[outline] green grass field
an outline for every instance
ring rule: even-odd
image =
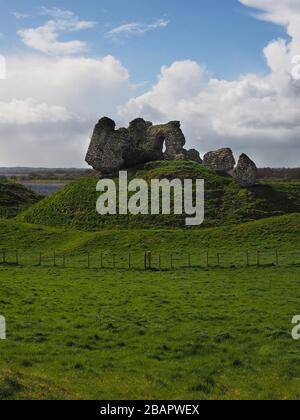
[[[181,399],[298,399],[300,395],[299,343],[291,339],[292,318],[299,313],[300,259],[289,259],[299,248],[300,213],[237,225],[186,231],[181,229],[145,230],[105,230],[97,232],[84,232],[32,225],[4,220],[0,222],[0,248],[8,248],[8,263],[0,265],[0,314],[7,318],[7,340],[1,340],[0,381],[0,399],[89,399]],[[276,248],[287,257],[279,266],[268,264],[262,267],[246,267],[238,264],[224,268],[212,267],[208,269],[176,267],[172,269],[147,271],[141,269],[86,269],[86,252],[95,259],[101,248],[125,257],[129,248],[134,254],[144,250],[169,253],[170,249],[199,255],[208,248],[212,256],[218,249],[237,258],[244,250],[270,252]],[[66,268],[52,266],[53,250],[73,256]],[[14,251],[17,247],[24,258],[17,267],[13,265]],[[45,259],[44,266],[40,267],[32,265],[41,250]]]
[[[0,310],[7,318],[8,339],[0,342],[1,351],[0,370],[0,399],[38,398],[75,399],[152,399],[234,399],[255,398],[298,399],[300,395],[299,344],[291,339],[292,317],[299,312],[299,268],[262,268],[214,270],[181,270],[167,273],[81,270],[44,268],[1,267],[0,272]]]

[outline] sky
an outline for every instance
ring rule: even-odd
[[[202,154],[223,147],[231,147],[237,157],[244,151],[261,166],[300,166],[300,81],[294,73],[300,54],[300,0],[102,0],[94,1],[72,0],[48,1],[22,0],[0,0],[0,137],[0,166],[85,167],[84,158],[95,123],[104,115],[113,118],[119,126],[126,126],[130,120],[139,117],[159,123],[180,119],[187,141],[187,148],[197,148]],[[2,77],[4,58],[6,63],[6,78]]]

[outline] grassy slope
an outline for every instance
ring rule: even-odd
[[[14,217],[16,214],[42,199],[37,194],[29,190],[22,185],[10,182],[0,181],[0,217]]]
[[[276,261],[276,249],[279,255],[280,265],[287,265],[300,264],[300,213],[276,217],[235,225],[193,230],[179,229],[147,229],[111,230],[105,229],[98,232],[88,232],[33,225],[12,221],[0,221],[0,250],[5,249],[6,261],[13,264],[16,262],[16,249],[18,249],[19,260],[22,265],[38,265],[41,252],[43,265],[53,266],[55,252],[57,266],[63,265],[64,257],[67,267],[85,268],[89,264],[90,268],[100,268],[101,262],[105,268],[121,268],[128,269],[130,252],[131,268],[139,270],[144,268],[144,254],[147,250],[152,252],[152,269],[170,269],[173,260],[173,268],[181,269],[188,266],[197,267],[206,267],[206,252],[209,252],[209,263],[211,267],[221,264],[222,267],[245,267],[247,251],[250,266],[257,264],[257,251],[260,250],[260,261],[262,265],[273,265]],[[0,264],[2,260],[2,252],[0,252]]]
[[[131,172],[129,177],[136,177],[148,180],[155,178],[166,178],[170,179],[179,178],[205,179],[206,194],[205,199],[205,225],[210,226],[237,223],[283,214],[300,212],[300,184],[294,183],[265,185],[267,184],[259,184],[253,188],[245,189],[240,188],[229,178],[216,175],[197,164],[192,162],[173,162],[154,162]],[[105,228],[125,227],[138,228],[169,227],[184,227],[184,216],[120,216],[100,217],[95,210],[97,197],[96,188],[97,178],[84,178],[67,186],[62,190],[33,206],[18,216],[18,220],[33,223],[52,226],[60,226],[90,231]]]
[[[249,222],[243,224],[193,230],[181,229],[160,229],[144,230],[140,229],[118,230],[104,230],[97,232],[88,232],[33,225],[15,221],[0,220],[0,248],[27,250],[29,245],[33,252],[41,250],[45,252],[54,250],[68,252],[95,252],[101,250],[108,250],[122,252],[143,250],[162,251],[192,251],[198,249],[206,249],[219,250],[226,249],[237,250],[241,249],[241,244],[244,249],[251,248],[267,249],[276,247],[285,250],[298,250],[300,245],[300,212],[289,215],[281,216]]]

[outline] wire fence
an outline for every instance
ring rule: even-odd
[[[165,271],[190,268],[197,269],[204,269],[256,267],[279,266],[300,266],[300,252],[290,252],[277,250],[236,252],[232,253],[228,252],[217,252],[201,251],[192,253],[180,252],[150,252],[150,251],[123,253],[116,253],[109,251],[102,251],[91,253],[65,253],[57,251],[44,253],[40,252],[33,253],[29,251],[13,250],[2,249],[0,252],[0,265],[13,266],[46,267],[110,270],[142,270]]]

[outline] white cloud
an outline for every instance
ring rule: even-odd
[[[71,120],[75,116],[70,112],[68,112],[63,106],[50,106],[45,103],[40,103],[31,98],[20,100],[14,99],[9,102],[4,102],[0,101],[0,124],[4,125],[4,124],[27,125],[39,123],[56,123]]]
[[[76,40],[75,41],[61,42],[57,40],[58,36],[58,32],[57,23],[53,21],[48,21],[44,26],[32,29],[25,29],[18,31],[18,33],[22,40],[24,44],[33,49],[37,50],[46,54],[56,55],[67,54],[71,54],[83,52],[87,49],[86,43]]]
[[[35,55],[26,56],[7,57],[8,70],[8,79],[0,84],[0,166],[9,165],[60,166],[84,166],[84,158],[92,129],[97,119],[106,114],[111,116],[119,103],[127,100],[132,93],[128,73],[118,60],[111,56],[95,59],[72,57],[61,58]]]
[[[71,11],[55,7],[49,8],[43,6],[43,7],[40,8],[40,12],[42,16],[43,15],[49,16],[56,19],[73,19],[75,16],[75,14]]]
[[[107,33],[107,36],[110,37],[115,38],[123,36],[129,36],[142,35],[150,31],[151,31],[168,27],[169,21],[165,19],[159,19],[149,24],[144,23],[140,23],[136,22],[124,24],[116,27],[111,30]]]
[[[295,39],[299,40],[300,30],[299,24],[300,16],[300,4],[298,0],[282,0],[278,1],[270,0],[238,0],[246,6],[254,8],[261,11],[257,13],[257,17],[264,20],[278,24],[283,26],[287,29],[287,33],[295,40]]]
[[[120,108],[119,112],[124,121],[140,116],[160,122],[177,119],[182,121],[190,146],[197,147],[203,153],[209,150],[223,146],[230,146],[238,153],[244,151],[254,157],[260,165],[299,165],[300,139],[300,83],[292,79],[292,56],[300,52],[300,4],[298,0],[283,0],[279,3],[272,0],[241,0],[245,5],[259,8],[264,11],[259,17],[284,25],[291,38],[290,42],[281,39],[273,41],[264,49],[265,58],[270,68],[270,73],[264,77],[253,74],[244,75],[235,81],[211,79],[200,64],[192,61],[175,62],[169,67],[163,67],[156,84],[146,93],[129,101],[126,105]]]
[[[273,77],[277,83],[283,87],[287,87],[290,81],[290,75],[292,71],[292,67],[293,57],[300,54],[300,4],[299,0],[282,0],[278,1],[264,0],[238,0],[246,6],[256,8],[258,18],[281,25],[285,28],[287,33],[292,38],[288,41],[282,39],[274,40],[263,50],[268,64],[272,72]]]
[[[19,30],[18,34],[25,45],[40,52],[51,55],[66,55],[82,53],[87,50],[87,45],[85,42],[78,40],[73,40],[64,42],[59,40],[59,36],[65,33],[78,31],[92,28],[97,24],[93,21],[87,21],[81,20],[70,11],[56,8],[50,9],[42,8],[42,13],[53,18],[45,23],[44,25],[34,28],[27,28]]]
[[[94,21],[90,21],[80,20],[72,11],[61,9],[55,7],[49,8],[41,7],[41,14],[51,17],[56,20],[59,30],[64,31],[76,31],[85,29],[89,29],[95,27],[97,23]]]
[[[30,15],[26,13],[17,12],[13,12],[14,17],[18,20],[20,20],[25,19],[30,17]]]

